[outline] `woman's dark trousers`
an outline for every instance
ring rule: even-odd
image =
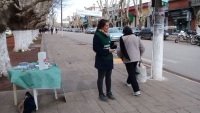
[[[103,80],[105,76],[106,92],[107,90],[106,94],[107,93],[111,92],[111,79],[112,69],[110,70],[98,70],[98,77],[97,84],[99,93],[100,94],[98,95],[103,94]]]
[[[132,87],[134,91],[135,92],[139,91],[139,87],[136,77],[136,70],[137,62],[131,62],[133,63],[128,63],[124,64],[126,65],[127,73],[128,71],[128,76],[127,83],[132,85]]]

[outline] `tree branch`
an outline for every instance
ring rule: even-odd
[[[51,0],[32,0],[32,3],[28,5],[25,6],[22,10],[22,11],[26,11],[31,8],[37,4],[41,2],[49,1],[53,1]]]

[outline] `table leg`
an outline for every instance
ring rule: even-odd
[[[36,110],[38,110],[38,104],[37,93],[37,89],[33,89],[34,100],[36,105]]]
[[[55,95],[55,99],[58,99],[57,95],[57,91],[58,90],[54,89]]]
[[[36,93],[38,97],[38,90],[36,90]]]
[[[17,105],[17,89],[15,84],[13,84],[13,88],[14,98],[14,105]]]

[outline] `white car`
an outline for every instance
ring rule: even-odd
[[[11,35],[12,34],[11,30],[6,30],[6,32],[4,32],[8,35]]]

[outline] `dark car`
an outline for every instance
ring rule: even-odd
[[[72,29],[74,28],[69,28],[68,31],[71,32],[72,32]]]
[[[137,36],[139,36],[140,32],[140,30],[139,29],[135,27],[131,27],[133,33]]]
[[[139,34],[142,40],[143,39],[147,39],[152,40],[153,38],[153,29],[151,28],[143,28],[140,32]],[[163,33],[164,37],[164,40],[166,40],[166,39],[169,35],[169,34],[165,29],[164,31],[164,35]]]

